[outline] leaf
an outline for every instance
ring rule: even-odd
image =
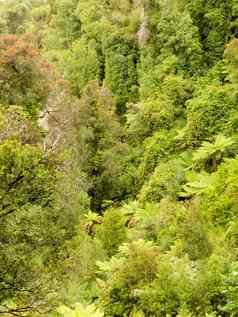
[[[66,306],[62,306],[57,309],[57,311],[65,317],[101,317],[104,315],[97,310],[96,309],[94,305],[84,306],[80,303],[76,303],[74,306],[74,309],[69,308]]]
[[[116,258],[114,255],[109,261],[103,261],[105,262],[99,261],[97,261],[96,264],[99,268],[100,271],[108,272],[112,272],[116,271],[121,267],[125,260],[125,258],[121,257],[120,258]]]
[[[194,153],[193,157],[193,161],[195,164],[202,161],[206,161],[208,160],[217,153],[224,154],[225,151],[229,149],[233,146],[235,141],[231,138],[226,137],[222,135],[217,135],[215,140],[214,143],[208,142],[203,142],[201,147]]]
[[[186,183],[183,187],[184,192],[181,192],[180,195],[181,197],[185,197],[197,194],[198,195],[200,195],[206,192],[210,189],[211,189],[213,181],[213,176],[205,173],[194,174],[195,179],[194,181]]]

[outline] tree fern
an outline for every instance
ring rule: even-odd
[[[212,171],[216,170],[217,166],[224,156],[226,156],[230,153],[228,153],[232,148],[233,144],[235,143],[233,138],[229,138],[222,135],[217,135],[215,139],[214,143],[208,142],[203,142],[201,147],[194,153],[193,158],[193,163],[195,167],[197,167],[202,166],[207,167],[208,170]]]
[[[192,174],[190,175],[191,179],[191,181],[186,183],[183,187],[183,192],[180,193],[180,196],[183,197],[189,197],[195,195],[200,195],[206,192],[211,188],[213,181],[213,176],[208,174],[204,172],[205,173]]]

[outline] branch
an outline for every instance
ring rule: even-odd
[[[0,214],[0,218],[1,218],[10,214],[14,212],[17,208],[13,208],[4,213]]]
[[[8,306],[2,305],[0,306],[1,307],[3,307],[4,311],[3,309],[2,311],[0,307],[0,312],[0,314],[7,314],[15,316],[23,316],[25,315],[21,315],[31,310],[35,310],[35,308],[31,306],[29,306],[18,308],[12,309],[14,308],[9,308]]]
[[[15,187],[16,188],[23,179],[24,181],[25,175],[20,174],[11,182],[7,185],[7,188],[3,197],[1,197],[2,200],[10,191],[11,189]],[[15,210],[19,208],[15,207],[8,210],[6,209],[8,208],[12,205],[10,204],[5,205],[1,206],[2,211],[7,210],[8,211],[6,211],[1,214],[0,213],[0,218],[4,217],[14,212],[15,212]],[[46,164],[48,161],[47,162],[47,157],[43,157],[42,159],[38,161],[35,165],[29,168],[25,170],[30,171],[38,166],[42,164]],[[34,174],[31,178],[32,181],[35,177],[35,176]]]

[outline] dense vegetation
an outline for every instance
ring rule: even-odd
[[[238,316],[238,37],[238,4],[235,0],[2,0],[0,7],[0,316],[53,317],[204,317],[219,317]]]

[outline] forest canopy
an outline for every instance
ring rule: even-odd
[[[238,4],[235,0],[1,0],[0,8],[0,316],[41,317],[234,317],[238,315],[238,70]]]

